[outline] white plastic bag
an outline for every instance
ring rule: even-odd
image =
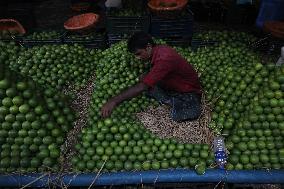
[[[105,3],[105,5],[107,8],[114,7],[121,8],[122,5],[121,0],[107,0]]]
[[[282,66],[280,65],[284,64],[284,47],[282,47],[281,50],[281,55],[278,60],[276,64],[278,66]]]

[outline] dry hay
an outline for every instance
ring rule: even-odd
[[[212,144],[214,136],[213,132],[208,128],[208,124],[210,123],[211,119],[211,110],[209,105],[205,102],[205,98],[203,96],[202,101],[202,112],[200,116],[197,120],[191,121],[187,121],[179,123],[172,120],[170,116],[170,107],[165,105],[158,106],[157,108],[151,107],[146,110],[146,111],[138,113],[137,114],[138,119],[143,123],[144,127],[152,132],[161,138],[174,138],[181,142],[186,143],[193,143],[191,144],[197,143]]]
[[[89,80],[86,85],[78,90],[76,90],[74,86],[70,86],[63,92],[68,93],[72,92],[77,95],[76,96],[74,100],[72,102],[71,107],[77,114],[78,112],[78,116],[71,131],[69,131],[67,135],[67,139],[62,147],[62,153],[60,153],[64,156],[61,165],[63,170],[61,171],[69,171],[71,168],[71,158],[74,156],[75,152],[75,145],[77,144],[78,140],[78,136],[81,132],[81,131],[87,124],[87,117],[88,107],[90,103],[92,95],[94,88],[94,84],[95,76],[91,76]]]

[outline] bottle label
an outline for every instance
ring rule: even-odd
[[[215,153],[215,157],[216,161],[225,161],[226,159],[226,153],[223,151],[216,151]]]

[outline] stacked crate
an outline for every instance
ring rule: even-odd
[[[115,8],[108,9],[106,13],[106,29],[108,37],[109,45],[111,45],[121,40],[125,40],[126,39],[132,34],[136,32],[141,31],[148,33],[149,31],[150,23],[150,19],[149,15],[145,9],[144,2],[143,0],[139,1],[132,2],[124,2],[127,0],[123,1],[122,0],[122,4],[123,8],[119,9]],[[133,9],[137,9],[136,11],[134,10],[133,12]],[[139,7],[139,9],[136,8]]]
[[[64,31],[60,30],[46,30],[36,29],[27,33],[23,36],[21,41],[24,47],[31,47],[39,45],[50,45],[54,44],[59,45],[57,44],[62,44],[64,33]]]
[[[183,13],[178,16],[174,18],[162,18],[155,15],[151,15],[151,22],[150,33],[153,37],[158,38],[160,38],[167,42],[169,45],[178,46],[189,46],[193,32],[193,15],[189,9],[186,9]]]
[[[67,32],[64,37],[64,43],[67,44],[77,44],[82,45],[87,48],[101,49],[105,49],[107,47],[107,43],[106,36],[104,32],[94,32],[87,34],[84,35],[80,34],[76,34],[68,32]]]

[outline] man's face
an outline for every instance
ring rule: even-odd
[[[144,49],[140,49],[136,50],[136,52],[134,54],[137,59],[141,60],[146,61],[150,60],[152,52],[150,51],[152,51],[152,47],[148,46]]]

